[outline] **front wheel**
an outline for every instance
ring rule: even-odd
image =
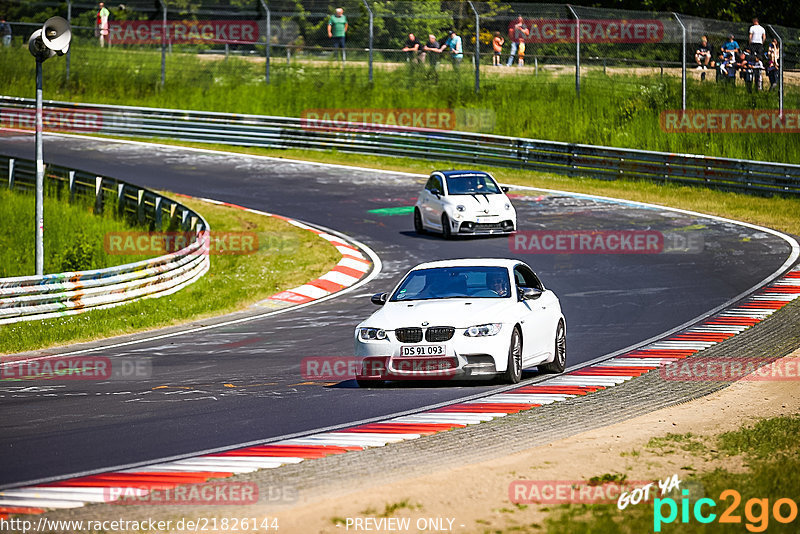
[[[441,221],[443,238],[448,239],[452,239],[452,232],[449,218],[446,213],[442,215]]]
[[[518,328],[516,326],[512,333],[508,356],[507,368],[503,376],[503,380],[514,385],[520,381],[522,373],[522,339]]]
[[[540,365],[539,370],[546,373],[563,373],[566,366],[566,347],[565,330],[563,322],[560,321],[556,331],[554,351],[554,358],[552,362]]]
[[[422,221],[420,210],[416,208],[414,210],[414,214],[413,218],[414,222],[414,229],[417,234],[424,234],[425,230]]]

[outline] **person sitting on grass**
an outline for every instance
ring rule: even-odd
[[[733,34],[729,34],[728,41],[723,44],[721,48],[722,52],[725,53],[729,52],[734,54],[737,57],[740,51],[740,47],[738,43],[735,39]]]
[[[695,55],[695,59],[697,66],[696,68],[703,71],[700,79],[705,80],[705,72],[709,66],[714,67],[714,63],[712,60],[712,56],[711,47],[709,46],[707,36],[703,35],[701,39],[701,42],[696,51]]]
[[[735,85],[735,80],[737,69],[737,63],[733,52],[722,53],[722,59],[720,65],[720,73],[726,82],[731,85]]]

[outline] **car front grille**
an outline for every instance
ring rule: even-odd
[[[398,340],[403,343],[416,343],[420,342],[423,338],[423,333],[421,328],[417,327],[411,327],[407,328],[399,328],[395,330],[395,334]]]
[[[426,341],[431,342],[442,342],[450,340],[453,337],[455,330],[453,327],[431,327],[426,330],[425,335]]]
[[[418,343],[424,339],[428,342],[443,342],[448,341],[453,338],[455,331],[455,327],[445,326],[431,327],[426,329],[423,337],[423,329],[418,327],[413,327],[399,328],[395,330],[395,335],[398,341],[402,343]]]

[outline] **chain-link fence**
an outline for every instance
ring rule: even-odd
[[[681,76],[685,107],[686,79],[721,81],[733,75],[733,83],[743,83],[739,57],[733,68],[721,49],[732,34],[742,52],[749,47],[749,24],[697,18],[673,13],[605,9],[556,4],[517,4],[498,1],[416,0],[148,0],[110,1],[105,5],[76,1],[28,0],[5,0],[0,9],[0,16],[9,20],[13,43],[20,45],[49,17],[57,15],[70,19],[74,35],[73,46],[121,47],[150,57],[136,66],[142,76],[152,76],[162,84],[182,62],[168,59],[187,54],[207,58],[207,69],[212,76],[220,58],[236,55],[264,62],[264,79],[269,83],[271,66],[278,62],[287,64],[367,66],[371,81],[374,69],[395,69],[406,63],[417,63],[433,69],[452,68],[475,71],[475,88],[479,91],[481,75],[537,76],[544,74],[575,76],[576,92],[589,80],[633,84],[639,75]],[[757,89],[778,89],[782,108],[784,75],[800,80],[800,30],[762,22],[766,29],[765,43],[753,51],[760,56],[761,66],[756,65]],[[89,68],[108,69],[101,56],[93,55],[84,61],[98,63]],[[707,47],[708,57],[696,52]],[[68,57],[66,76],[71,76]]]

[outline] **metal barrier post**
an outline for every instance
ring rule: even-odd
[[[782,37],[780,35],[771,24],[768,26],[775,35],[779,43],[779,116],[781,120],[783,120],[784,112],[784,75],[783,77],[784,69],[784,53]]]
[[[156,196],[154,204],[154,226],[156,231],[162,231],[162,197],[160,196]]]
[[[100,176],[96,176],[95,181],[95,200],[94,213],[98,214],[102,213],[103,209],[103,188],[102,190],[103,178]]]
[[[374,36],[373,17],[373,13],[366,0],[362,0],[362,1],[368,12],[369,16],[369,47],[368,76],[369,82],[373,82],[373,42]]]
[[[468,0],[468,3],[472,10],[475,16],[475,25],[476,23],[475,35],[475,93],[478,94],[480,90],[480,71],[479,67],[480,63],[480,16],[473,3],[472,0]]]
[[[265,83],[270,85],[270,68],[271,46],[271,13],[269,8],[264,0],[260,0],[260,4],[264,10],[266,15],[266,36],[265,59]]]
[[[576,12],[570,4],[566,5],[576,20],[576,54],[575,73],[576,95],[580,97],[580,19]]]
[[[682,110],[686,111],[686,85],[687,81],[686,76],[686,28],[677,13],[673,12],[673,15],[680,26],[682,30],[682,53],[681,57],[682,67],[681,85],[682,99]]]
[[[166,50],[167,52],[166,44],[167,36],[166,38],[167,30],[167,7],[166,3],[162,0],[158,0],[162,7],[163,20],[162,25],[162,47],[161,70],[161,86],[163,87],[165,84],[166,58]]]
[[[14,186],[14,176],[15,158],[9,158],[8,169],[8,188],[11,190]]]

